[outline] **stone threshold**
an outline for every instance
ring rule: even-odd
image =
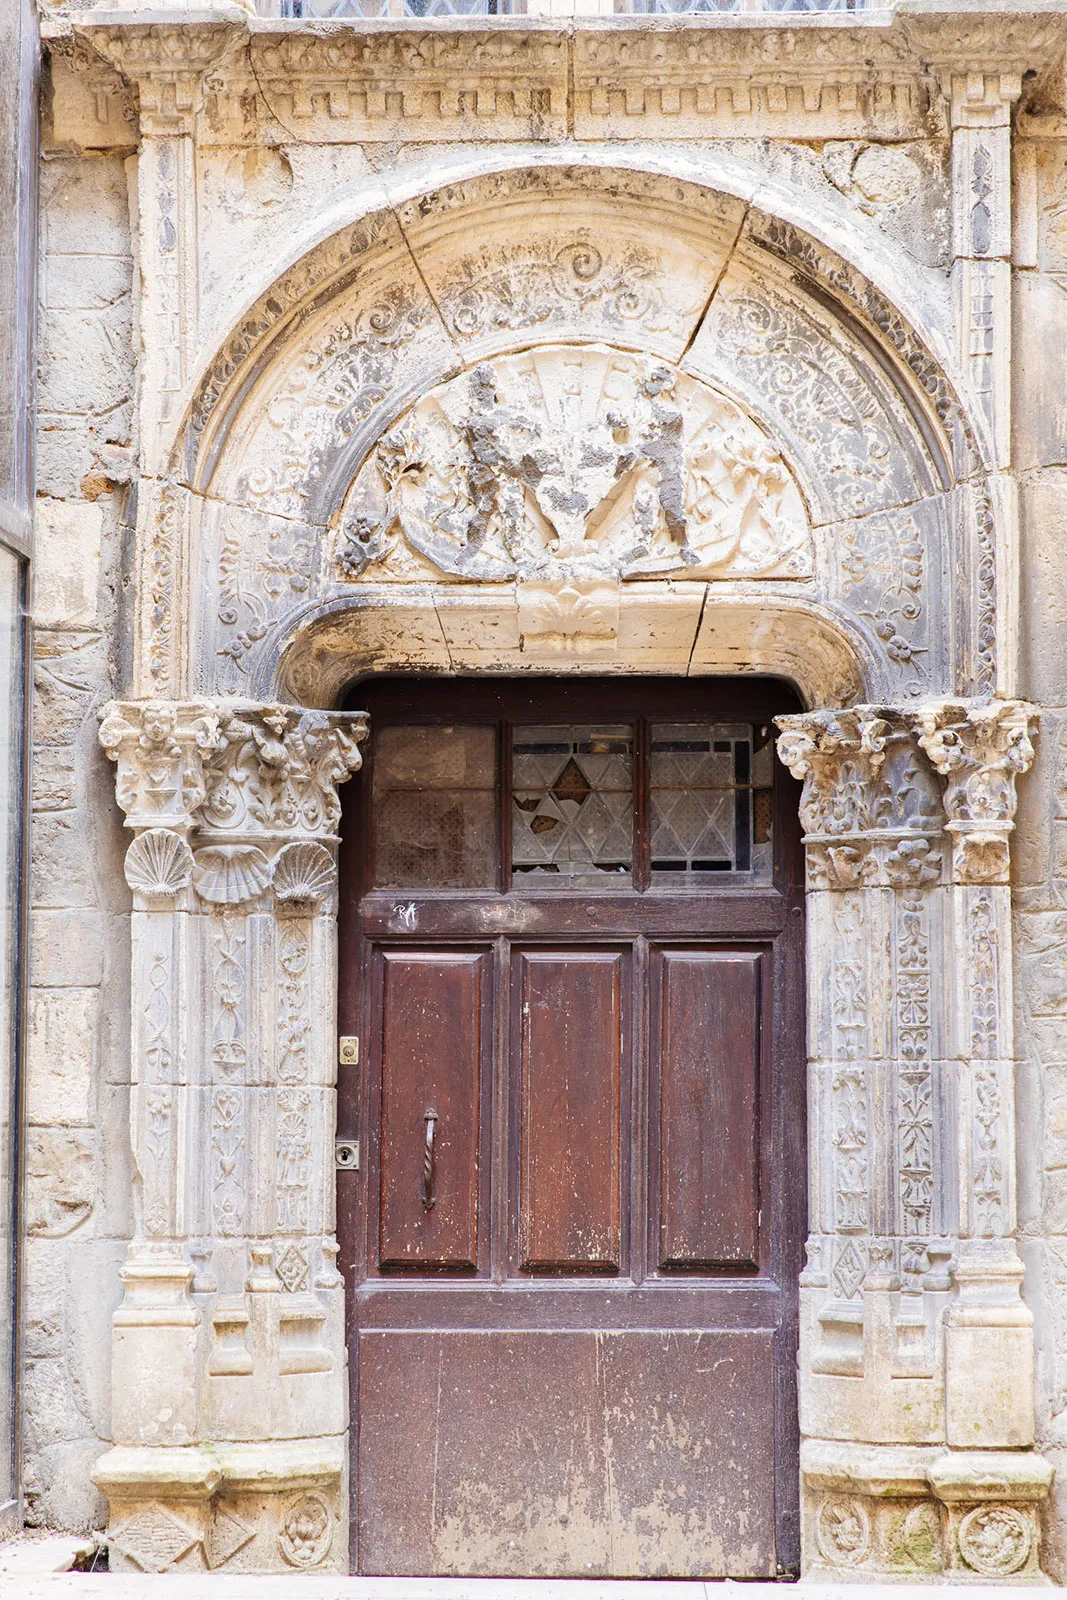
[[[832,1584],[810,1579],[784,1588],[781,1583],[762,1581],[555,1580],[382,1578],[308,1575],[295,1572],[288,1576],[250,1576],[201,1573],[141,1576],[74,1573],[28,1578],[5,1578],[0,1588],[4,1600],[139,1600],[159,1596],[163,1600],[772,1600],[783,1600],[792,1591],[805,1600],[878,1600],[890,1589],[894,1600],[928,1600],[935,1591],[980,1588],[984,1597],[1017,1595],[1020,1585],[978,1580],[972,1575],[958,1582],[941,1579],[923,1583],[896,1582],[872,1584],[855,1581]]]

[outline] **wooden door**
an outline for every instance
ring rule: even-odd
[[[379,681],[352,696],[372,717],[366,766],[348,798],[342,878],[340,1030],[361,1038],[360,1066],[341,1075],[338,1133],[361,1142],[361,1170],[338,1173],[340,1256],[349,1289],[354,1569],[368,1574],[763,1577],[797,1569],[799,1555],[795,1357],[804,1184],[803,904],[795,786],[774,758],[772,716],[796,704],[777,683],[616,681]]]

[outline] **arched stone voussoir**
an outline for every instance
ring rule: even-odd
[[[762,579],[811,606],[832,605],[874,643],[886,692],[906,697],[952,688],[991,637],[991,535],[973,532],[980,495],[949,515],[936,507],[977,470],[974,437],[948,376],[904,316],[854,267],[788,220],[770,217],[736,195],[667,173],[598,164],[540,162],[459,177],[389,204],[331,236],[280,279],[218,355],[187,418],[184,459],[171,467],[209,510],[190,537],[207,580],[196,588],[193,636],[200,692],[242,693],[270,672],[270,638],[288,636],[305,608],[326,602],[339,583],[529,581],[712,580]],[[986,552],[968,587],[970,615],[952,636],[930,624],[945,581],[974,548]],[[600,463],[579,496],[585,508],[567,534],[557,515],[590,448]],[[492,434],[492,491],[473,487],[478,430]],[[153,531],[152,570],[167,566],[163,526]],[[376,459],[377,485],[354,493]],[[424,490],[421,510],[408,492],[419,481]],[[409,546],[397,566],[398,526]],[[812,535],[848,526],[847,537]]]

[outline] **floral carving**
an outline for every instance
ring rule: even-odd
[[[288,1505],[278,1536],[280,1548],[284,1558],[290,1565],[302,1568],[318,1566],[328,1553],[332,1538],[333,1520],[329,1507],[320,1495],[309,1493],[301,1496]]]
[[[651,576],[674,572],[735,577],[807,576],[812,562],[806,515],[791,473],[765,436],[731,401],[663,362],[597,345],[579,347],[546,346],[483,365],[430,391],[377,445],[345,501],[338,561],[345,576],[356,577],[373,562],[389,564],[399,544],[443,573],[476,581],[502,581],[518,575]]]
[[[1016,803],[1016,778],[1029,768],[1034,756],[1031,734],[1034,716],[1029,707],[1017,701],[966,702],[945,700],[923,708],[918,718],[919,741],[937,770],[948,779],[944,797],[948,831],[955,839],[954,866],[959,881],[982,882],[1006,882],[1008,863],[1008,837],[1014,826]]]
[[[124,875],[131,889],[149,898],[173,898],[189,886],[193,868],[193,857],[188,845],[181,835],[167,829],[147,829],[136,838],[127,851],[124,864]]]
[[[807,838],[809,887],[844,890],[884,881],[894,886],[923,885],[938,880],[942,858],[930,839],[942,826],[943,816],[937,782],[916,745],[908,713],[900,708],[864,706],[837,712],[819,712],[780,718],[779,755],[804,786],[799,813]]]
[[[335,831],[341,809],[335,788],[362,764],[358,746],[366,734],[366,722],[361,714],[329,714],[280,705],[258,706],[237,702],[222,715],[217,751],[206,774],[207,795],[201,812],[204,826],[228,833],[330,835]]]

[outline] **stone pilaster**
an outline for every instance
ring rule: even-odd
[[[227,1565],[235,1570],[345,1566],[346,1361],[342,1281],[337,1270],[333,1202],[337,786],[359,767],[365,720],[283,705],[130,702],[108,708],[100,738],[118,766],[118,794],[135,834],[124,868],[135,899],[131,921],[133,1002],[131,1135],[138,1178],[137,1215],[114,1336],[115,1445],[95,1474],[111,1500],[113,1564],[146,1570]]]
[[[810,1216],[809,1262],[801,1281],[801,1411],[805,1535],[811,1567],[933,1575],[945,1570],[1024,1578],[1037,1572],[1036,1501],[1048,1490],[1049,1469],[1019,1448],[1033,1443],[1033,1330],[1019,1293],[1021,1273],[1012,1241],[1014,1172],[1007,866],[1016,777],[1031,760],[1029,708],[1011,702],[946,701],[914,706],[869,706],[781,718],[780,755],[804,786],[801,804],[808,877]],[[983,1537],[1003,1533],[996,1567],[982,1566]],[[997,1453],[963,1466],[951,1452],[963,1447]]]
[[[1020,1297],[1023,1270],[1015,1246],[1014,1050],[1011,980],[1011,899],[1008,879],[1010,834],[1014,826],[1016,778],[1032,764],[1031,709],[1016,702],[972,703],[948,699],[921,709],[919,741],[945,780],[946,830],[951,839],[950,948],[954,952],[953,1055],[957,1077],[956,1095],[960,1245],[955,1275],[958,1296],[948,1315],[946,1389],[948,1443],[965,1448],[1018,1447],[1034,1443],[1034,1362],[1032,1316]]]
[[[1018,517],[1016,484],[1011,474],[1012,225],[1011,116],[1022,89],[1022,62],[1009,55],[993,59],[987,72],[948,58],[937,63],[952,130],[952,235],[955,338],[958,364],[973,395],[976,419],[985,427],[988,477],[971,489],[971,522],[980,558],[975,568],[977,633],[973,642],[974,682],[980,693],[1014,691],[1018,600]],[[998,640],[994,660],[992,632]]]
[[[242,35],[242,10],[235,5],[189,30],[158,23],[101,29],[93,35],[93,46],[137,91],[139,140],[136,169],[136,223],[133,238],[140,304],[139,463],[137,596],[140,613],[135,631],[134,679],[137,692],[179,695],[186,670],[184,617],[189,614],[186,563],[194,501],[169,457],[174,427],[180,418],[186,387],[195,370],[198,350],[198,289],[200,278],[196,133],[205,79]]]

